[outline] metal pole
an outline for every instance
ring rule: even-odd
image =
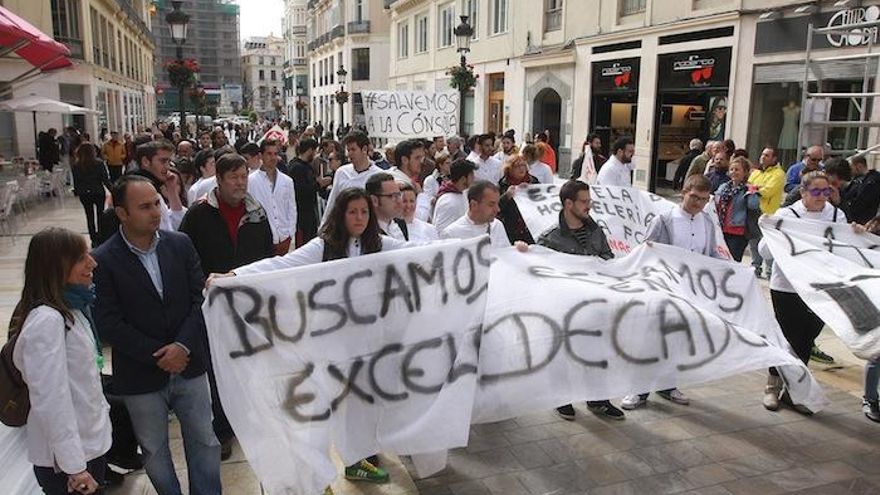
[[[459,107],[459,127],[458,136],[464,136],[465,120],[465,112],[464,105],[466,93],[466,89],[462,87],[459,87],[460,98]],[[466,57],[463,51],[460,59],[460,63],[462,70],[467,70]]]
[[[179,88],[179,103],[180,125],[180,129],[181,139],[187,139],[188,136],[185,112],[185,98],[184,100],[185,85],[182,83]],[[177,49],[177,58],[182,65],[183,62],[183,53],[182,44],[178,44]]]
[[[812,108],[807,109],[807,104],[809,84],[810,62],[810,58],[812,46],[812,41],[814,28],[812,22],[808,26],[808,31],[806,43],[806,54],[804,62],[805,67],[802,94],[800,123],[797,141],[797,146],[795,160],[801,157],[801,147],[803,143],[803,133],[807,130],[806,119],[811,119]],[[818,92],[822,91],[822,87],[817,87]],[[817,85],[820,83],[817,78]]]

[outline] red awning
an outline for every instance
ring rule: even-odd
[[[69,58],[70,52],[68,47],[42,32],[31,24],[5,8],[0,6],[0,46],[0,50],[4,55],[10,52],[14,52],[34,66],[39,71],[46,72],[69,67],[72,63]]]

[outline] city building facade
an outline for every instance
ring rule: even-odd
[[[283,97],[284,89],[284,60],[286,48],[285,39],[270,35],[266,37],[252,37],[245,40],[243,44],[242,57],[244,104],[246,109],[256,112],[259,116],[274,119],[280,118],[285,108]]]
[[[242,75],[239,38],[240,24],[240,6],[233,0],[184,0],[180,9],[190,16],[187,40],[183,47],[183,57],[195,59],[200,65],[199,82],[204,89],[207,99],[207,105],[219,114],[238,113],[242,107]],[[178,88],[170,86],[164,64],[177,58],[177,47],[172,38],[170,29],[164,18],[172,9],[171,0],[156,0],[152,28],[156,41],[155,73],[159,115],[166,116],[179,110]],[[188,95],[184,95],[187,113],[195,110]]]
[[[70,48],[73,67],[47,74],[25,85],[11,88],[4,87],[3,97],[39,95],[95,110],[97,114],[81,115],[64,115],[44,113],[0,113],[0,154],[34,156],[34,117],[38,131],[56,128],[60,133],[63,127],[72,125],[89,134],[97,141],[103,130],[133,133],[155,121],[156,100],[153,86],[155,45],[150,31],[151,7],[149,0],[5,0],[3,5],[42,31]],[[0,79],[8,81],[32,68],[21,59],[4,57],[0,62]]]
[[[389,15],[382,0],[309,0],[308,5],[307,48],[310,85],[310,121],[321,122],[326,132],[339,129],[340,125],[365,126],[361,94],[363,90],[388,90],[390,31]],[[347,98],[343,98],[341,103],[336,99],[340,90],[347,94]]]
[[[282,26],[286,45],[284,55],[284,99],[287,118],[296,124],[309,121],[309,89],[307,48],[308,0],[285,0],[284,9],[284,16]]]
[[[560,174],[565,175],[589,131],[599,133],[606,148],[617,136],[633,136],[636,146],[634,185],[654,191],[669,187],[678,159],[685,153],[690,139],[733,139],[756,160],[764,144],[790,143],[792,128],[796,139],[800,122],[795,110],[781,110],[789,105],[799,108],[805,71],[804,58],[808,24],[843,27],[879,17],[878,2],[800,2],[793,0],[597,0],[582,2],[555,0],[524,2],[511,0],[398,0],[389,2],[392,26],[389,86],[398,90],[450,91],[448,70],[459,63],[454,30],[463,14],[474,29],[467,60],[478,77],[476,86],[464,102],[465,134],[516,129],[519,134],[548,131],[558,151]],[[876,58],[857,58],[878,35],[875,27],[857,36],[829,35],[812,46],[818,55],[856,57],[850,62],[828,62],[821,90],[833,92],[859,91],[867,80],[869,93],[878,79]],[[823,134],[801,135],[802,143],[829,142],[834,149],[854,149],[877,141],[876,130],[834,128]],[[858,105],[843,99],[816,108],[820,114],[845,118]],[[868,100],[869,116],[880,112],[876,101]],[[793,160],[798,153],[792,149],[784,158]],[[807,78],[817,80],[813,70]]]

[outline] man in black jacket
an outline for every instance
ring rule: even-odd
[[[563,253],[578,255],[597,256],[604,260],[612,259],[614,255],[601,228],[590,216],[591,199],[588,184],[575,180],[570,180],[560,187],[560,199],[562,206],[558,225],[545,232],[538,240],[538,244]],[[608,400],[587,402],[588,409],[595,414],[617,420],[625,420],[625,414]],[[571,403],[557,408],[557,412],[563,419],[573,420],[576,414]]]
[[[868,168],[866,160],[863,156],[851,158],[852,171],[854,178],[844,190],[841,206],[849,220],[860,224],[865,224],[877,215],[880,204],[880,172]]]
[[[295,240],[295,246],[299,247],[316,237],[319,223],[317,208],[317,197],[319,186],[313,164],[318,146],[318,142],[310,138],[304,138],[299,141],[296,150],[297,156],[289,163],[289,174],[294,182],[294,187],[297,211],[297,222]]]
[[[186,453],[190,495],[220,495],[220,446],[211,428],[210,394],[205,369],[206,359],[205,325],[201,310],[204,279],[198,255],[190,239],[184,234],[160,229],[162,200],[152,183],[142,176],[124,175],[113,187],[113,201],[120,224],[119,230],[92,254],[101,266],[93,272],[97,298],[94,310],[96,327],[103,339],[113,347],[113,375],[115,392],[122,397],[129,412],[137,439],[144,452],[146,473],[159,494],[180,494],[181,490],[169,449],[168,412],[173,409],[179,420]]]
[[[703,143],[697,138],[693,138],[689,144],[689,150],[684,154],[680,160],[674,176],[673,185],[674,189],[677,190],[681,189],[687,172],[688,171],[693,160],[702,153]]]
[[[593,154],[594,167],[597,174],[608,158],[602,154],[602,146],[601,139],[597,133],[590,133],[587,137],[582,146],[581,156],[573,162],[572,166],[571,179],[577,180],[582,175],[583,162],[585,159],[585,152],[587,147],[589,146]]]
[[[227,152],[216,163],[217,187],[208,193],[202,201],[190,207],[179,228],[190,237],[201,259],[202,273],[226,273],[239,267],[274,255],[272,234],[266,212],[260,204],[247,193],[248,181],[248,171],[245,158],[237,154]],[[221,443],[221,460],[231,456],[234,433],[223,410],[218,394],[213,370],[209,360],[208,367],[212,402],[214,431]]]

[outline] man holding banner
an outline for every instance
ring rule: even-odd
[[[560,189],[559,195],[563,210],[559,215],[559,224],[544,233],[538,240],[538,244],[553,250],[569,254],[588,256],[596,256],[604,260],[612,259],[614,255],[609,246],[604,233],[597,223],[590,217],[591,200],[589,187],[586,183],[575,180],[569,180]],[[587,401],[587,407],[594,414],[616,420],[625,420],[625,414],[608,400]],[[574,421],[575,413],[572,404],[566,404],[555,409],[561,418]]]

